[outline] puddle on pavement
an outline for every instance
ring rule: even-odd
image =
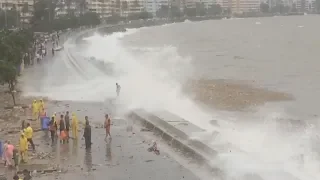
[[[87,151],[86,149],[84,161],[84,165],[86,166],[86,170],[89,172],[92,171],[93,164],[92,163],[92,154],[91,149],[88,149]]]
[[[108,141],[107,139],[106,148],[105,161],[108,162],[112,163],[112,153],[111,149],[112,145],[112,141],[110,138]]]

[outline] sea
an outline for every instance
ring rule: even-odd
[[[123,112],[138,108],[142,108],[150,111],[167,110],[193,123],[206,130],[205,134],[194,134],[195,138],[209,138],[215,131],[219,135],[212,140],[211,147],[224,145],[227,150],[212,159],[212,163],[224,171],[227,175],[227,179],[254,179],[258,176],[248,176],[248,174],[257,174],[261,180],[320,180],[320,147],[319,130],[320,85],[319,81],[320,73],[319,49],[320,45],[320,15],[306,15],[304,16],[281,16],[277,17],[213,20],[194,22],[188,21],[153,27],[148,27],[137,29],[129,29],[125,32],[120,32],[109,35],[95,34],[84,39],[87,45],[78,45],[69,40],[65,44],[65,53],[59,53],[39,81],[41,85],[36,87],[24,87],[26,95],[46,96],[54,100],[59,100],[111,102],[120,106]],[[271,90],[288,93],[294,97],[292,101],[267,103],[258,107],[253,111],[243,111],[239,112],[214,109],[204,109],[182,92],[182,85],[190,79],[224,79],[250,82],[254,86]],[[120,97],[116,98],[116,83],[120,83],[121,89]],[[217,120],[220,126],[212,126],[212,120]],[[97,61],[102,63],[97,65]]]

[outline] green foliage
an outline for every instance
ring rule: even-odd
[[[298,12],[298,11],[296,7],[296,3],[293,3],[291,8],[291,12],[295,13]]]
[[[269,5],[267,3],[263,2],[260,4],[260,11],[263,13],[268,13],[269,11]]]
[[[160,9],[156,12],[156,16],[162,18],[168,17],[169,15],[169,7],[166,5],[161,5]]]
[[[206,15],[206,11],[205,6],[203,2],[197,2],[196,5],[196,15],[199,16],[205,16]]]
[[[122,18],[119,14],[115,13],[112,13],[112,16],[107,17],[105,20],[107,24],[115,24],[121,22],[119,21],[123,21],[127,19],[123,17]]]
[[[19,68],[22,62],[23,55],[28,52],[29,48],[33,43],[33,33],[27,30],[16,30],[12,31],[6,30],[0,31],[0,84],[8,84],[9,90],[12,96],[14,105],[16,105],[14,93],[15,87],[17,81],[17,77],[19,74]]]
[[[184,10],[184,14],[189,17],[195,17],[197,14],[197,9],[195,8],[189,8],[185,7]]]
[[[14,9],[10,10],[6,10],[6,11],[1,9],[0,12],[0,29],[8,28],[9,29],[17,27],[19,24],[19,13],[15,10]]]
[[[211,6],[208,10],[208,14],[218,16],[216,15],[221,15],[222,13],[222,8],[220,4],[215,4],[211,5]]]
[[[35,10],[32,19],[31,18],[32,30],[35,32],[51,32],[54,30],[62,30],[70,28],[76,28],[82,26],[94,26],[100,24],[99,16],[95,13],[91,12],[86,12],[85,10],[87,6],[87,2],[84,0],[76,0],[78,1],[70,0],[65,1],[67,8],[68,14],[65,16],[55,17],[55,8],[62,8],[61,5],[64,5],[60,2],[59,4],[58,0],[41,0],[36,2],[34,6]],[[70,7],[73,2],[75,2],[77,6],[80,11],[80,16],[76,16],[74,10],[70,8]]]
[[[120,8],[121,6],[121,1],[120,0],[116,0],[116,5],[115,6],[116,8]]]
[[[138,13],[130,14],[127,19],[129,20],[133,20],[146,19],[152,18],[152,14],[149,13],[145,11],[143,12]]]
[[[127,10],[128,8],[128,2],[126,1],[122,1],[122,2],[121,6],[122,10]]]
[[[300,11],[301,12],[305,12],[306,11],[305,7],[307,2],[305,1],[307,0],[301,0]]]
[[[172,6],[170,7],[166,5],[162,5],[158,11],[156,12],[156,16],[162,18],[169,18],[182,17],[183,15],[183,14],[177,6]]]
[[[70,28],[77,28],[81,26],[94,26],[100,24],[100,20],[98,14],[97,14],[93,12],[87,12],[82,15],[78,16],[73,15],[75,14],[71,14],[64,16],[62,16],[49,22],[45,20],[38,21],[38,23],[37,24],[33,24],[33,31],[38,32],[50,32],[53,30],[62,30]]]
[[[315,8],[318,13],[320,13],[320,0],[316,0],[315,3]]]
[[[79,21],[80,19],[80,26],[92,26],[92,25],[94,26],[100,24],[100,20],[98,14],[93,12],[88,12],[84,14],[85,15],[80,16]]]
[[[172,17],[178,17],[178,18],[183,16],[183,14],[177,6],[171,6],[169,13],[169,16]]]

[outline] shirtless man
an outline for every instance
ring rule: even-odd
[[[117,96],[119,96],[121,88],[121,87],[117,82],[116,85],[116,90]]]
[[[111,138],[110,130],[111,124],[111,120],[108,114],[106,114],[105,117],[104,127],[106,130],[106,134],[105,141],[107,138],[109,134],[110,140]]]

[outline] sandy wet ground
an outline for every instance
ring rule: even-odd
[[[206,105],[210,108],[232,111],[240,111],[245,110],[251,107],[255,107],[263,105],[268,102],[290,101],[294,99],[292,95],[286,93],[273,91],[263,88],[256,87],[251,84],[247,82],[233,81],[229,80],[215,79],[206,80],[202,79],[203,80],[192,80],[187,83],[184,87],[184,91],[192,97],[193,99]]]

